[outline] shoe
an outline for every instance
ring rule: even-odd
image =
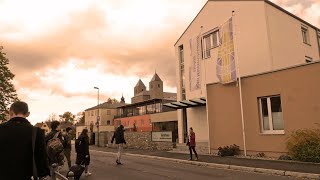
[[[187,160],[192,161],[192,159],[190,158]]]
[[[86,175],[84,176],[89,176],[93,174],[89,172],[88,172],[84,174]]]
[[[120,161],[116,160],[117,165],[122,165],[122,163]]]
[[[197,158],[196,156],[195,161],[198,161],[198,157]]]

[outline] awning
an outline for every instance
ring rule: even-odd
[[[207,105],[206,104],[206,98],[204,97],[200,98],[198,98],[186,100],[179,101],[167,103],[165,104],[162,104],[167,107],[178,109],[194,107],[203,106]]]

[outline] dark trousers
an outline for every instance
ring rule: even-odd
[[[190,156],[191,161],[192,159],[192,149],[195,155],[197,159],[198,158],[197,151],[196,153],[195,146],[189,146]]]

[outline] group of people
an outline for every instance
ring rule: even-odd
[[[17,101],[11,105],[9,110],[10,120],[4,123],[0,124],[0,145],[1,143],[0,153],[2,157],[0,165],[1,172],[0,175],[0,179],[30,180],[33,176],[33,179],[44,179],[49,176],[52,176],[52,170],[51,166],[55,163],[61,167],[64,163],[64,157],[66,157],[69,170],[71,167],[71,153],[72,127],[66,127],[66,133],[62,134],[60,131],[60,122],[54,120],[51,124],[51,132],[45,136],[44,130],[34,126],[26,119],[30,114],[27,102]],[[89,147],[89,141],[88,130],[84,129],[79,137],[77,141],[82,145],[78,147],[77,152],[76,164],[80,164],[85,166],[85,175],[92,175],[88,170],[88,166],[90,162]]]

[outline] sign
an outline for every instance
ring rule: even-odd
[[[151,132],[152,134],[152,141],[165,142],[172,142],[172,132],[170,131],[167,131],[163,132]]]

